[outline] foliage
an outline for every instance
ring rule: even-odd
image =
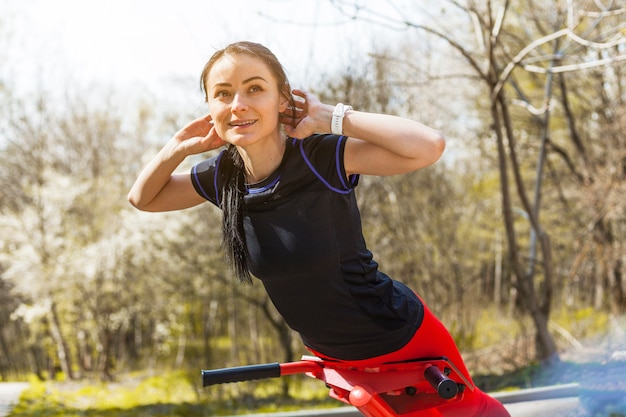
[[[623,283],[623,246],[614,239],[614,230],[623,231],[623,221],[611,216],[615,213],[623,220],[624,204],[615,200],[624,187],[624,169],[623,136],[609,133],[623,122],[613,116],[624,107],[623,84],[619,62],[624,60],[623,46],[626,42],[619,20],[625,9],[620,3],[587,5],[578,3],[500,2],[487,0],[483,2],[450,2],[440,10],[443,15],[465,16],[479,42],[470,42],[460,33],[447,31],[438,26],[422,24],[417,18],[413,23],[405,14],[378,16],[389,24],[409,27],[445,42],[463,58],[468,68],[483,82],[476,99],[484,110],[476,116],[484,121],[479,131],[485,133],[487,150],[496,150],[502,201],[501,209],[508,253],[507,260],[514,290],[519,297],[516,302],[533,321],[537,332],[537,354],[544,359],[551,359],[556,352],[547,328],[555,294],[565,285],[566,277],[554,266],[572,262],[560,257],[563,252],[552,248],[572,247],[572,241],[580,238],[581,228],[559,228],[561,224],[572,224],[589,215],[593,220],[584,228],[590,232],[583,238],[600,260],[596,264],[586,250],[578,253],[578,260],[593,270],[584,280],[589,286],[586,293],[595,298],[594,307],[599,309],[607,300],[605,291],[597,280],[612,282],[611,308],[616,314],[624,310]],[[594,114],[609,127],[607,141],[591,139],[605,136],[588,114]],[[574,104],[582,101],[590,105],[585,114],[579,111]],[[593,202],[587,206],[575,203],[588,198]],[[589,95],[578,89],[584,84],[585,91],[595,91]],[[602,202],[600,209],[595,202],[599,194]],[[616,158],[605,158],[614,151]],[[559,206],[566,210],[547,210]],[[588,70],[592,77],[582,76]],[[576,272],[580,265],[574,262]]]
[[[367,59],[336,74],[326,74],[314,90],[323,100],[347,102],[362,110],[391,112],[415,118],[440,129],[449,137],[445,159],[431,168],[401,177],[362,178],[357,190],[366,236],[382,270],[414,287],[452,332],[464,352],[472,353],[497,348],[508,356],[508,364],[525,365],[534,360],[527,302],[518,281],[528,270],[538,297],[546,300],[543,323],[561,344],[550,319],[577,340],[603,328],[626,308],[624,166],[624,79],[619,61],[583,71],[560,72],[551,79],[534,67],[548,55],[555,65],[590,62],[623,55],[623,43],[599,50],[569,43],[560,62],[546,43],[517,62],[514,55],[563,26],[561,2],[485,2],[449,3],[433,9],[432,28],[410,24],[412,15],[403,15],[399,25],[407,35],[405,44],[374,47]],[[94,91],[98,103],[84,99],[80,91],[70,91],[60,100],[44,89],[36,97],[16,98],[3,83],[0,128],[0,379],[19,378],[32,371],[41,380],[54,380],[60,373],[70,381],[93,377],[108,383],[123,373],[148,369],[193,369],[296,359],[305,349],[274,310],[258,282],[250,287],[235,286],[222,260],[218,211],[209,206],[178,213],[140,214],[126,203],[126,193],[141,167],[190,115],[145,101],[128,101],[118,92]],[[502,99],[495,104],[510,111],[511,136],[498,138],[494,128],[492,92],[510,62],[515,62],[502,84]],[[587,18],[597,11],[586,10],[583,34],[616,35],[618,9],[599,15],[594,26]],[[533,251],[533,240],[540,231],[550,236],[550,251]],[[519,176],[505,204],[502,185],[514,170]],[[530,195],[530,206],[538,206],[534,227],[523,197]],[[499,373],[510,370],[484,365],[477,360],[474,368]],[[280,396],[288,398],[293,380],[280,387]],[[543,175],[537,175],[542,149],[546,152]],[[539,183],[541,194],[524,193]],[[491,39],[499,15],[499,38]],[[495,40],[493,56],[485,48]],[[517,169],[500,163],[518,161]],[[498,58],[491,70],[487,67],[490,58]],[[547,84],[554,88],[551,96],[545,94]],[[201,412],[190,405],[189,414]]]

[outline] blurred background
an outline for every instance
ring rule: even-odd
[[[298,359],[306,350],[272,307],[258,282],[251,286],[236,285],[225,266],[220,246],[220,212],[206,205],[178,213],[145,214],[130,207],[125,196],[141,168],[182,125],[206,113],[198,77],[209,55],[234,40],[252,40],[269,46],[284,65],[294,88],[308,89],[328,103],[344,102],[358,109],[410,117],[441,130],[449,142],[443,159],[433,167],[401,177],[363,178],[357,190],[368,243],[384,272],[413,286],[452,331],[474,375],[499,376],[536,366],[546,367],[576,358],[603,362],[624,346],[626,302],[626,108],[626,1],[389,0],[244,0],[238,1],[0,0],[0,380],[26,379],[78,381],[88,379],[111,381],[145,370],[188,370],[194,379],[199,369]],[[485,388],[524,385],[517,380],[497,383],[484,379]],[[287,397],[294,382],[286,379],[279,388]],[[186,160],[182,171],[208,154]]]

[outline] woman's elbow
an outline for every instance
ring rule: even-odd
[[[134,207],[141,210],[141,207],[138,200],[131,194],[133,193],[129,193],[127,196],[127,199],[130,204]]]
[[[127,198],[128,202],[134,207],[139,210],[143,211],[147,211],[145,203],[141,201],[140,197],[138,196],[132,190],[128,193]]]
[[[445,138],[441,132],[437,131],[434,139],[435,151],[436,154],[438,159],[443,153],[446,147],[446,142]]]
[[[428,151],[427,156],[428,161],[427,165],[433,164],[439,160],[445,150],[446,146],[446,142],[445,138],[442,133],[438,131],[434,131],[430,141],[429,153]]]

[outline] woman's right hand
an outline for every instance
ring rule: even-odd
[[[128,198],[131,204],[141,210],[157,212],[184,209],[207,201],[194,190],[189,173],[173,173],[178,166],[187,156],[201,153],[215,149],[225,144],[216,132],[210,115],[206,115],[191,122],[178,131],[174,135],[154,158],[143,169],[129,192]]]
[[[218,135],[213,124],[211,115],[209,114],[192,121],[185,126],[176,133],[173,138],[177,143],[177,147],[182,150],[187,155],[197,154],[209,151],[223,146],[225,143]]]

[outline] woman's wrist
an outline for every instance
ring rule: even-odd
[[[344,131],[343,130],[343,120],[347,112],[351,111],[354,109],[350,106],[342,103],[338,103],[333,110],[331,121],[331,133],[338,135],[343,135]]]
[[[174,135],[164,146],[161,151],[160,154],[162,161],[165,162],[169,161],[178,164],[182,163],[185,158],[191,154],[186,148],[183,141],[179,139]]]
[[[319,125],[317,127],[316,131],[322,133],[329,133],[332,131],[331,128],[334,106],[332,105],[323,104],[320,108],[317,117],[319,121]]]

